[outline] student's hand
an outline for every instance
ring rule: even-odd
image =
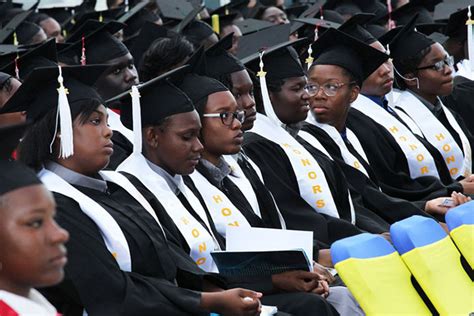
[[[462,180],[459,182],[462,186],[463,188],[463,192],[466,194],[474,194],[474,185],[473,176],[471,176],[467,178]]]
[[[313,290],[312,292],[316,294],[318,294],[325,298],[329,295],[329,287],[328,283],[324,280],[320,280],[322,281],[319,281],[318,287]]]
[[[335,280],[334,276],[331,273],[327,268],[314,261],[313,262],[313,271],[319,274],[330,284],[334,282]]]
[[[320,249],[318,253],[319,254],[318,259],[318,263],[325,267],[328,267],[333,268],[332,258],[331,256],[330,249]]]
[[[430,214],[434,214],[445,215],[449,209],[453,208],[454,207],[465,203],[471,201],[471,198],[460,193],[454,192],[453,192],[451,196],[452,201],[452,205],[443,205],[443,203],[446,198],[444,197],[434,199],[427,201],[426,205],[425,206],[425,211]]]
[[[263,296],[261,293],[249,290],[239,288],[235,288],[221,292],[213,293],[203,292],[201,298],[201,307],[206,310],[218,313],[224,316],[253,316],[260,315],[261,309],[261,303],[259,299]]]
[[[298,270],[296,271],[289,271],[282,273],[272,275],[272,281],[274,288],[281,291],[290,292],[309,292],[313,290],[318,287],[318,283],[323,277],[317,273]]]

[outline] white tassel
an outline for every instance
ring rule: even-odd
[[[264,64],[263,63],[263,56],[264,52],[262,51],[260,54],[260,61],[259,65],[260,67],[260,71],[256,74],[259,78],[264,109],[266,115],[274,124],[279,126],[283,126],[283,124],[279,119],[274,110],[270,99],[265,77],[266,73],[263,69]]]
[[[131,87],[131,93],[130,91],[132,102],[132,117],[134,138],[133,147],[133,154],[141,154],[142,150],[142,132],[141,115],[140,94],[138,89],[135,85]]]
[[[73,155],[74,153],[73,149],[74,145],[73,140],[73,134],[72,117],[70,108],[69,103],[67,97],[68,92],[63,83],[62,71],[61,66],[58,66],[59,71],[59,75],[57,79],[59,84],[58,93],[58,111],[60,126],[61,133],[60,134],[60,147],[59,158],[65,159]]]
[[[468,9],[468,18],[466,22],[467,28],[467,34],[468,54],[468,58],[470,62],[470,67],[472,72],[474,72],[474,41],[473,28],[474,20],[472,20],[471,7],[469,4]]]
[[[305,61],[305,62],[307,66],[307,70],[309,70],[311,66],[314,61],[314,58],[312,56],[312,52],[313,52],[312,48],[312,44],[310,44],[307,51],[308,55],[308,56]],[[315,40],[317,40],[317,31],[315,31]]]

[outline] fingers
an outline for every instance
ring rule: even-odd
[[[246,297],[253,299],[253,300],[261,298],[263,295],[262,293],[250,290],[244,289],[239,289],[239,296],[243,298],[247,298]]]

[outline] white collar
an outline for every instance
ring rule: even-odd
[[[31,289],[28,297],[20,296],[0,289],[0,301],[3,301],[5,303],[21,316],[56,316],[57,312],[53,305],[48,302],[45,297],[40,294],[37,290]]]

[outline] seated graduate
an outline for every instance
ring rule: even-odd
[[[139,86],[141,111],[133,110],[134,105],[133,94],[125,94],[121,104],[129,104],[131,99],[132,106],[122,109],[122,119],[127,127],[133,122],[133,128],[137,141],[134,145],[134,153],[121,164],[117,170],[123,173],[141,192],[146,191],[153,194],[158,198],[173,222],[162,220],[170,231],[178,232],[181,246],[199,267],[207,271],[217,271],[210,252],[219,248],[223,249],[225,245],[214,224],[213,218],[203,202],[184,183],[182,175],[187,175],[193,172],[200,159],[203,148],[198,138],[201,127],[199,116],[188,96],[174,85],[181,82],[183,75],[190,70],[186,65]],[[333,311],[323,298],[316,294],[304,293],[278,293],[286,290],[291,291],[301,290],[322,293],[327,292],[327,285],[318,274],[299,271],[297,272],[283,273],[273,280],[256,280],[226,279],[228,287],[244,283],[246,287],[255,288],[266,292],[262,299],[263,303],[277,306],[279,310],[296,315],[307,315],[311,309],[326,315],[332,315]],[[232,96],[223,85],[212,79],[212,83],[199,81],[197,76],[190,76],[190,84],[196,84],[204,95],[221,92],[225,92],[233,100]],[[157,106],[158,95],[163,102]],[[246,219],[240,214],[243,226]],[[142,141],[138,139],[143,137],[143,151],[141,147]]]
[[[34,287],[52,286],[60,282],[64,276],[63,268],[67,261],[65,244],[68,239],[68,233],[57,225],[54,219],[55,213],[55,203],[52,195],[41,182],[33,171],[21,163],[9,160],[12,152],[18,143],[24,131],[25,125],[17,125],[0,129],[0,137],[2,141],[0,152],[0,257],[1,266],[0,273],[0,315],[35,315],[54,316],[58,315],[56,310]]]
[[[363,81],[375,70],[383,66],[388,56],[380,51],[365,44],[346,34],[335,29],[330,29],[319,38],[313,46],[315,61],[310,68],[308,74],[308,90],[311,95],[310,104],[311,110],[306,123],[299,135],[307,141],[305,146],[323,146],[341,167],[353,190],[357,191],[368,204],[382,217],[390,223],[415,215],[428,216],[420,208],[424,209],[429,213],[436,215],[444,215],[450,207],[441,207],[445,198],[441,197],[430,201],[419,201],[419,207],[406,201],[395,199],[380,191],[377,178],[370,166],[366,161],[363,155],[358,153],[347,138],[346,122],[349,109],[352,102],[359,97],[359,91]],[[471,199],[454,192],[452,196],[456,206]]]
[[[214,280],[200,269],[173,241],[173,235],[166,232],[155,214],[164,212],[160,203],[152,196],[143,197],[125,177],[118,173],[101,171],[107,164],[113,151],[111,139],[112,131],[107,125],[107,113],[97,93],[90,87],[106,68],[97,66],[62,67],[63,78],[58,76],[58,67],[37,69],[23,85],[22,94],[16,94],[19,102],[28,102],[28,116],[35,122],[27,132],[19,148],[19,158],[40,172],[39,176],[48,189],[54,192],[58,210],[57,221],[71,233],[68,244],[69,258],[64,281],[57,286],[44,289],[44,293],[62,313],[70,315],[82,315],[84,310],[90,315],[154,315],[161,313],[168,315],[207,315],[210,311],[224,314],[255,315],[258,311],[260,293],[239,289],[210,293],[201,291],[207,288],[216,288],[210,282]],[[64,87],[60,85],[59,103],[57,89],[59,79],[69,91],[66,98]],[[62,125],[60,131],[56,122],[57,117]],[[70,111],[64,101],[69,101]],[[242,299],[250,296],[250,301]]]
[[[358,97],[351,105],[348,116],[346,129],[348,139],[361,156],[366,156],[377,177],[378,183],[383,191],[391,196],[413,201],[451,195],[453,191],[470,193],[473,186],[466,181],[454,182],[450,175],[443,158],[438,152],[424,137],[413,133],[406,121],[412,120],[402,113],[397,113],[393,107],[394,93],[392,89],[394,75],[392,61],[388,60],[369,76],[363,83]],[[356,16],[341,26],[340,30],[352,36],[382,52],[386,52],[381,42],[377,40],[361,26],[371,15],[362,17]],[[373,175],[371,180],[376,180]]]
[[[295,50],[287,44],[266,51],[263,57],[266,66],[262,72],[267,71],[268,84],[270,92],[267,91],[265,82],[261,85],[266,88],[262,91],[264,111],[260,106],[259,112],[267,115],[258,114],[253,128],[244,135],[244,151],[261,169],[265,183],[272,193],[289,229],[314,230],[316,240],[330,244],[337,239],[355,234],[360,230],[350,223],[355,223],[355,217],[366,216],[359,212],[355,212],[345,178],[342,172],[327,155],[316,149],[309,152],[292,136],[297,134],[300,125],[306,117],[309,109],[309,95],[306,90],[306,78]],[[356,224],[367,224],[364,228],[377,233],[382,233],[388,231],[388,224],[374,213],[367,209],[369,215]],[[255,64],[249,66],[258,71],[258,55]]]
[[[408,115],[413,121],[418,130],[438,151],[442,156],[449,170],[452,179],[468,178],[472,172],[472,148],[474,148],[474,139],[466,127],[462,118],[456,113],[445,107],[439,96],[449,95],[453,89],[453,60],[439,43],[435,42],[423,34],[416,31],[414,20],[398,32],[389,44],[390,53],[393,58],[397,81],[402,91],[395,103],[395,107]]]
[[[74,40],[71,46],[59,53],[59,60],[69,65],[74,65],[85,64],[89,65],[100,64],[106,64],[110,66],[107,69],[96,82],[95,86],[102,99],[106,100],[130,89],[132,85],[138,84],[139,80],[133,57],[126,46],[113,35],[123,28],[124,24],[113,21],[107,23],[103,23],[93,20],[88,20],[82,25],[70,36],[69,40]],[[107,168],[113,170],[132,152],[131,136],[131,132],[124,127],[121,123],[118,114],[111,109],[120,109],[120,105],[109,103],[107,109],[109,116],[109,123],[114,131],[113,140],[115,147],[114,154],[112,155],[110,163]],[[84,36],[84,42],[81,40]]]

